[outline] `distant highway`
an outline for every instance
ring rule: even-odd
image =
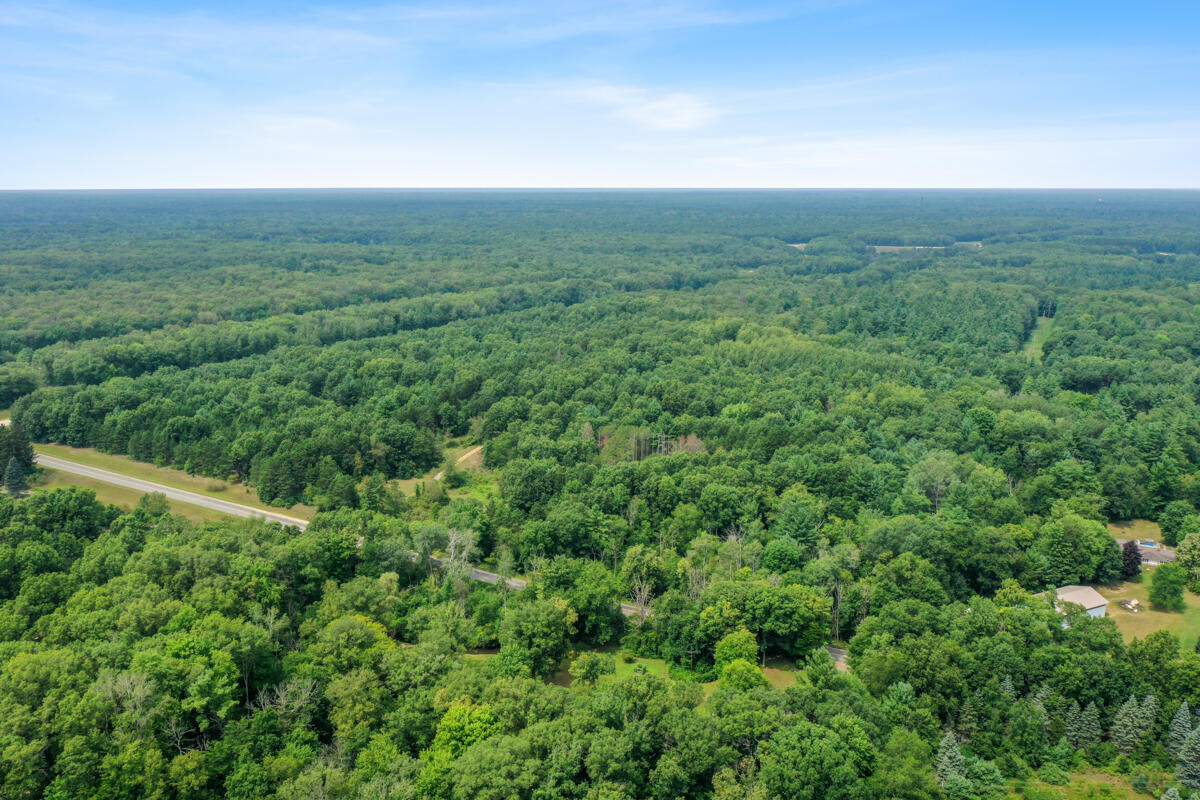
[[[36,454],[36,460],[39,465],[82,476],[147,493],[160,493],[171,499],[238,517],[265,519],[304,529],[309,525],[307,520],[260,509],[133,477],[43,454]]]

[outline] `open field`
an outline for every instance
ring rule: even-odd
[[[466,472],[482,472],[482,457],[483,445],[467,445],[450,443],[445,448],[443,465],[432,469],[420,476],[406,479],[395,479],[389,482],[390,486],[400,489],[407,496],[413,496],[421,486],[421,491],[428,491],[435,488],[437,482],[441,480],[448,465],[453,465],[456,469]],[[471,485],[447,490],[448,495],[455,497],[471,494]]]
[[[268,505],[259,501],[255,492],[242,484],[230,484],[216,479],[189,475],[181,470],[159,467],[122,456],[105,454],[93,449],[68,447],[64,445],[45,445],[39,444],[34,446],[37,453],[55,457],[98,468],[231,502],[277,513],[284,512],[282,508]],[[317,511],[312,507],[298,504],[286,510],[294,516],[309,517]],[[219,490],[213,490],[213,486],[224,486]]]
[[[143,496],[142,492],[86,477],[50,469],[43,468],[42,477],[31,487],[35,490],[77,486],[93,490],[100,502],[115,505],[126,510],[131,510]],[[195,522],[227,519],[226,515],[186,503],[168,500],[168,505],[173,513],[180,514]]]
[[[1024,782],[1025,790],[1011,789],[1007,797],[1014,799],[1027,798],[1041,800],[1146,800],[1147,796],[1134,791],[1131,786],[1129,777],[1113,775],[1098,771],[1071,773],[1069,783],[1063,786],[1049,785],[1034,777]]]
[[[1036,364],[1041,364],[1043,356],[1043,346],[1053,327],[1054,321],[1052,317],[1040,316],[1029,340],[1022,350],[1022,354],[1026,356]]]
[[[1191,649],[1200,637],[1200,597],[1185,591],[1186,609],[1180,613],[1162,611],[1151,608],[1148,597],[1151,578],[1155,567],[1145,567],[1139,581],[1124,582],[1110,586],[1097,586],[1097,590],[1109,601],[1107,615],[1115,621],[1127,641],[1145,636],[1157,630],[1169,630],[1180,638],[1184,648]],[[1137,598],[1143,607],[1135,614],[1119,606],[1119,600]]]

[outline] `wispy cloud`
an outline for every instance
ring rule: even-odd
[[[717,118],[720,112],[707,101],[694,93],[679,91],[654,91],[642,88],[598,85],[581,87],[564,93],[568,98],[601,106],[611,110],[614,114],[649,129],[663,131],[682,131],[702,128]]]

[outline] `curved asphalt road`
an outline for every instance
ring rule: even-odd
[[[39,465],[148,493],[160,493],[173,500],[198,506],[234,516],[265,519],[304,529],[308,524],[307,520],[267,511],[148,481],[38,453],[35,459]]]

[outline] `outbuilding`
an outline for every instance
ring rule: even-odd
[[[1062,613],[1064,604],[1072,604],[1082,606],[1091,617],[1105,617],[1108,601],[1100,593],[1090,586],[1082,585],[1069,585],[1053,590],[1056,596],[1055,607]]]

